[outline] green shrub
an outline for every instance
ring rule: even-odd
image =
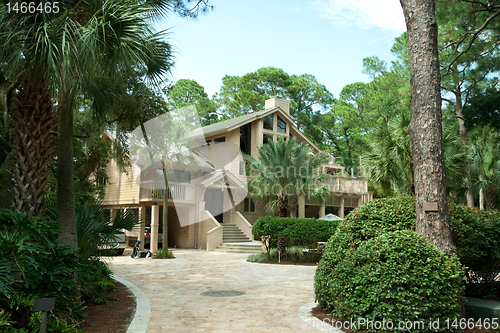
[[[326,309],[334,309],[337,296],[331,292],[331,281],[337,280],[338,267],[364,243],[388,232],[400,230],[414,230],[415,220],[414,199],[409,197],[392,198],[375,200],[357,208],[344,219],[326,245],[324,253],[316,272],[315,283],[316,298]],[[466,283],[466,295],[487,298],[492,289],[489,283],[500,269],[500,212],[487,212],[461,206],[450,205],[450,217],[453,241],[457,247],[458,254],[460,261],[466,268],[465,274],[469,283]]]
[[[159,249],[154,253],[153,258],[154,259],[161,259],[174,258],[174,254],[173,253],[170,249],[166,248],[167,249]]]
[[[399,321],[423,321],[426,329],[431,319],[440,318],[441,323],[448,318],[452,320],[459,317],[458,304],[463,291],[463,270],[457,258],[438,251],[422,237],[414,232],[405,230],[383,233],[376,237],[361,243],[358,247],[345,250],[343,259],[338,256],[331,241],[328,251],[324,255],[333,256],[333,261],[321,260],[315,278],[316,297],[322,307],[332,312],[334,316],[344,317],[356,321],[361,317],[374,321],[392,321],[396,326]],[[328,280],[324,281],[325,268],[335,274],[328,274]],[[368,327],[358,327],[367,331],[377,331]],[[418,332],[418,328],[407,332]]]
[[[257,219],[252,228],[252,234],[258,239],[269,236],[269,240],[271,244],[277,240],[278,236],[283,236],[287,245],[310,246],[316,247],[315,243],[319,241],[327,241],[334,233],[339,221],[325,221],[312,218],[284,218],[268,216],[264,216]]]
[[[102,297],[102,291],[112,291],[117,289],[111,278],[111,272],[106,263],[96,257],[81,261],[81,269],[78,273],[82,297],[82,300],[97,304],[106,304],[112,299],[109,297]]]
[[[247,261],[254,262],[264,263],[271,262],[275,262],[279,259],[273,257],[272,255],[270,256],[269,256],[265,253],[256,253],[248,256]],[[276,249],[271,249],[270,252],[272,254],[276,252]]]
[[[491,283],[496,274],[500,271],[500,213],[496,211],[482,211],[478,209],[455,205],[450,205],[450,224],[452,231],[453,241],[457,247],[458,256],[462,264],[466,267],[467,285],[467,295],[479,297],[487,297],[492,288]],[[415,205],[413,197],[397,197],[374,200],[359,207],[347,215],[338,231],[344,233],[335,242],[337,246],[348,239],[351,245],[357,246],[361,242],[372,238],[384,232],[399,230],[415,230]]]
[[[385,232],[400,230],[415,230],[415,203],[413,198],[408,196],[400,196],[402,197],[387,198],[374,200],[359,207],[346,216],[343,223],[348,225],[348,231],[353,241],[357,243],[373,238]]]
[[[75,276],[81,269],[80,260],[74,249],[60,244],[57,239],[58,231],[57,223],[53,221],[44,221],[6,210],[0,210],[0,312],[4,311],[4,317],[13,322],[11,328],[28,327],[31,316],[31,309],[35,298],[56,297],[56,309],[52,312],[57,318],[56,322],[60,324],[65,322],[65,319],[75,320],[80,318],[81,304],[78,299]]]
[[[497,211],[482,211],[477,209],[454,205],[450,205],[450,212],[451,224],[453,241],[457,247],[458,255],[463,265],[467,268],[466,272],[467,282],[467,295],[478,297],[487,298],[489,293],[493,292],[491,284],[500,270],[500,213]]]

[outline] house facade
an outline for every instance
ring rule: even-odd
[[[250,155],[257,155],[257,148],[270,140],[276,141],[281,136],[286,139],[293,137],[299,142],[306,142],[316,154],[320,149],[302,133],[298,129],[290,116],[288,102],[276,97],[266,100],[264,110],[252,113],[203,127],[204,141],[198,142],[201,159],[196,170],[191,170],[180,163],[169,172],[168,236],[163,234],[163,172],[154,168],[148,171],[150,177],[134,178],[134,174],[146,174],[145,170],[133,170],[141,165],[134,165],[123,172],[119,171],[116,162],[112,161],[107,167],[106,171],[109,177],[103,204],[113,212],[117,209],[136,209],[141,220],[146,222],[129,234],[144,242],[144,233],[145,227],[151,228],[151,251],[156,250],[160,241],[166,236],[170,247],[206,249],[210,252],[226,241],[223,237],[223,225],[230,225],[243,233],[250,240],[254,239],[251,233],[252,226],[258,217],[267,215],[265,203],[256,203],[247,196],[245,164],[239,152]],[[336,165],[333,156],[330,162],[321,166],[321,171],[328,174],[327,183],[333,191],[332,197],[323,204],[315,204],[306,197],[300,196],[298,202],[298,217],[319,217],[332,213],[342,217],[358,206],[373,199],[373,194],[368,191],[366,179],[347,177],[343,166]]]

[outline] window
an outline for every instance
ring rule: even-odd
[[[280,132],[286,133],[286,124],[278,115],[277,117],[277,131]]]
[[[211,142],[209,141],[211,140],[204,142],[202,142],[201,147],[208,146],[210,146]]]
[[[265,134],[263,134],[263,144],[264,144],[268,143],[268,139],[269,140],[273,141],[273,135]]]
[[[240,149],[244,154],[251,155],[251,128],[252,124],[251,122],[241,127],[240,128]]]
[[[239,164],[239,175],[244,175],[246,174],[245,169],[245,163],[244,161],[240,161]]]
[[[273,130],[273,114],[272,114],[270,115],[269,115],[263,119],[263,127],[264,129]]]
[[[221,137],[214,139],[214,144],[221,143],[221,142],[225,142],[225,136],[223,137]]]
[[[249,198],[245,198],[244,200],[244,204],[243,211],[246,212],[255,212],[255,204],[253,200]]]

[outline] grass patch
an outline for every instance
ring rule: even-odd
[[[167,249],[158,249],[153,255],[153,259],[162,259],[175,258],[173,253],[170,249],[166,248]]]

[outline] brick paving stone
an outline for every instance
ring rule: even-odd
[[[314,280],[315,266],[283,265],[275,265],[252,263],[246,261],[247,254],[212,252],[197,250],[178,249],[173,251],[176,258],[167,260],[133,259],[125,254],[121,256],[110,259],[110,267],[114,274],[133,283],[149,297],[151,305],[151,313],[147,333],[166,332],[222,332],[266,332],[321,332],[317,329],[305,328],[306,324],[299,318],[298,311],[300,307],[314,300]],[[224,290],[242,291],[246,295],[226,297],[212,297],[199,295],[204,292]]]

